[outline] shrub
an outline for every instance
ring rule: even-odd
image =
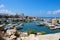
[[[32,34],[36,34],[36,31],[32,29],[29,29],[27,32],[28,35]]]
[[[42,31],[41,30],[40,35],[43,35],[47,33],[43,31]]]

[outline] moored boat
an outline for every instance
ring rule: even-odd
[[[40,26],[44,26],[45,25],[42,21],[41,23],[39,22],[35,25]]]
[[[4,29],[5,30],[12,29],[13,27],[13,25],[11,24],[9,24],[5,26]]]
[[[16,28],[17,30],[22,29],[24,24],[22,23],[16,26]]]

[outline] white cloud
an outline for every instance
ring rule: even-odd
[[[6,14],[13,15],[17,14],[5,8],[4,10],[5,5],[4,4],[0,4],[0,14]]]
[[[60,14],[60,9],[59,10],[51,11],[46,12],[49,14]]]
[[[51,11],[46,12],[49,14],[50,14],[53,12]]]
[[[0,8],[6,7],[2,4],[0,4]]]
[[[5,14],[14,15],[17,14],[9,10],[5,9],[1,9],[0,12],[0,14]]]

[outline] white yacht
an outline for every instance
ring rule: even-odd
[[[44,26],[45,25],[44,22],[37,22],[36,25],[39,26]]]

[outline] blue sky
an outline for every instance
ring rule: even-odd
[[[18,13],[25,13],[23,14],[31,16],[44,17],[60,17],[60,0],[0,0],[0,12],[6,12],[6,13],[10,12],[11,14],[15,14],[15,12]]]

